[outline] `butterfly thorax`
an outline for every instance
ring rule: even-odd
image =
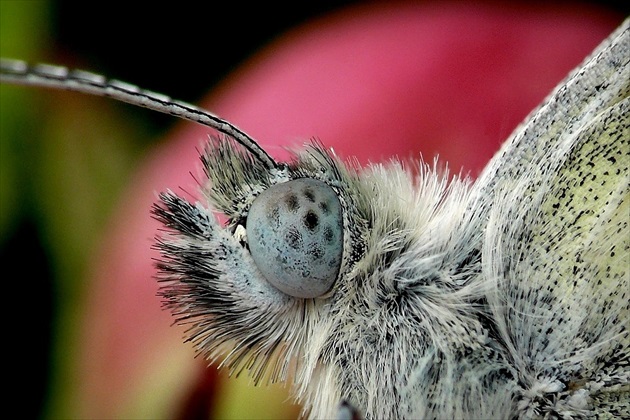
[[[370,234],[366,239],[366,253],[351,273],[335,291],[318,331],[323,332],[319,339],[308,341],[316,345],[305,351],[306,358],[317,357],[317,362],[306,363],[307,366],[317,366],[308,382],[311,386],[306,401],[319,409],[310,412],[316,418],[332,416],[339,400],[346,400],[356,407],[362,407],[367,418],[403,418],[460,417],[465,413],[477,413],[478,417],[499,416],[509,412],[513,380],[484,315],[484,295],[486,286],[480,276],[479,248],[473,245],[480,239],[470,228],[470,215],[465,214],[469,181],[451,178],[423,165],[415,179],[399,166],[373,166],[364,174],[365,214],[379,215],[370,221]]]

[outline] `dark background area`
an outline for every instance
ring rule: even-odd
[[[158,91],[177,99],[194,102],[245,60],[285,31],[311,19],[337,9],[356,3],[351,1],[331,1],[309,2],[299,5],[266,3],[247,5],[237,2],[200,2],[174,8],[171,1],[160,6],[152,4],[149,11],[144,7],[124,10],[104,5],[97,12],[82,13],[75,3],[62,1],[53,3],[52,11],[55,18],[53,25],[59,44],[84,60],[104,75],[133,83],[141,83],[143,88]],[[150,118],[157,113],[150,113]],[[163,120],[157,115],[156,120]],[[171,118],[163,119],[172,122]]]

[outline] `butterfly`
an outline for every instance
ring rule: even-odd
[[[191,202],[171,191],[162,193],[152,212],[166,229],[154,241],[162,256],[158,264],[162,298],[200,353],[236,374],[247,369],[255,381],[295,379],[295,395],[314,418],[342,417],[348,410],[366,418],[438,418],[577,417],[595,415],[626,417],[630,414],[629,251],[628,161],[629,152],[630,23],[628,19],[519,126],[476,181],[448,176],[421,162],[413,175],[399,163],[359,168],[343,162],[317,141],[310,144],[287,162],[276,162],[256,141],[232,124],[202,109],[90,73],[45,65],[31,67],[22,61],[2,60],[0,74],[2,82],[49,86],[107,96],[204,124],[222,133],[208,142],[200,157],[207,181],[201,184],[202,201]],[[215,211],[227,216],[224,224],[215,219]]]

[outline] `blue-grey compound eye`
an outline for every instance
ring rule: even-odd
[[[246,223],[247,236],[250,252],[258,268],[269,282],[278,289],[291,296],[302,298],[312,298],[320,296],[329,291],[338,276],[342,260],[343,248],[343,229],[341,205],[337,196],[330,186],[318,180],[302,178],[273,186],[261,193],[252,203]]]

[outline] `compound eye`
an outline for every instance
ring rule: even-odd
[[[331,289],[339,273],[343,254],[343,229],[341,205],[337,196],[333,189],[322,181],[306,178],[302,178],[273,186],[261,193],[252,203],[246,223],[247,236],[250,252],[258,268],[269,282],[279,290],[291,296],[302,298],[314,298],[322,295]]]

